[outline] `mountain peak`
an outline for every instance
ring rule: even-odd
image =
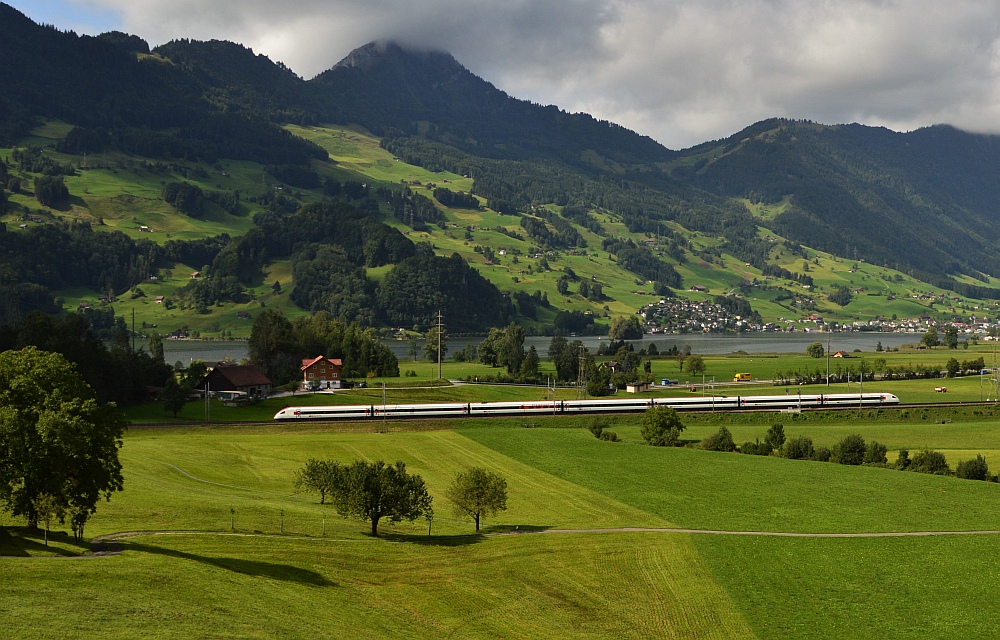
[[[425,63],[431,61],[441,64],[453,70],[459,69],[465,71],[464,67],[459,63],[447,52],[425,49],[409,48],[392,41],[373,41],[352,51],[334,66],[333,69],[346,68],[355,68],[366,72],[371,70],[382,62],[390,60],[402,61],[409,60]]]

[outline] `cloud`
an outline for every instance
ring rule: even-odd
[[[240,2],[193,0],[74,0],[74,5],[87,5],[122,16],[122,28],[156,44],[180,37],[235,40],[286,64],[307,78],[327,69],[353,49],[369,41],[393,39],[408,45],[449,51],[468,68],[512,95],[618,122],[675,148],[726,136],[759,119],[777,116],[836,123],[856,121],[904,130],[945,121],[975,131],[1000,132],[1000,0],[954,0],[944,3],[921,0],[596,0],[425,0],[417,4],[409,0],[244,0]]]

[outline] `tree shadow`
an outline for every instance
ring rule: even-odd
[[[485,526],[481,529],[483,534],[497,535],[500,534],[521,534],[540,533],[553,527],[546,525],[516,524],[500,524]]]
[[[64,531],[49,531],[49,538],[50,546],[45,546],[45,530],[25,527],[16,528],[0,528],[0,556],[15,557],[36,557],[47,556],[74,557],[86,554],[90,551],[89,545],[74,543]],[[67,543],[74,548],[65,548]],[[53,546],[57,541],[61,546]]]
[[[337,584],[316,572],[291,565],[224,557],[209,557],[141,543],[127,542],[123,544],[123,550],[142,552],[199,562],[247,576],[268,578],[312,586],[323,587],[337,586]]]
[[[385,532],[379,534],[378,538],[388,541],[428,546],[455,547],[477,544],[485,540],[485,536],[481,534],[435,535],[408,534]]]

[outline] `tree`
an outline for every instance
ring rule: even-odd
[[[497,361],[499,365],[506,367],[509,375],[516,376],[520,371],[521,365],[525,355],[524,347],[525,333],[524,328],[517,324],[512,322],[504,331],[504,336],[499,345],[499,350],[497,354]]]
[[[42,206],[55,207],[64,204],[69,201],[69,193],[68,189],[64,183],[62,176],[55,176],[43,175],[34,179],[34,187],[36,198]]]
[[[786,441],[781,451],[783,457],[787,459],[802,459],[807,460],[812,458],[815,452],[811,438],[804,436],[797,436]]]
[[[956,477],[964,479],[977,480],[984,481],[989,479],[989,470],[987,462],[982,456],[977,454],[976,458],[971,460],[960,461],[956,468]]]
[[[641,435],[648,444],[655,446],[677,446],[679,442],[679,437],[685,428],[676,412],[673,408],[665,406],[658,406],[646,410],[641,421]]]
[[[822,358],[825,354],[825,350],[821,342],[813,342],[807,347],[806,351],[809,356],[815,358]]]
[[[863,464],[867,447],[864,438],[857,434],[853,434],[847,436],[833,447],[833,454],[839,464],[852,465],[858,465]]]
[[[876,441],[872,441],[867,446],[863,460],[864,464],[870,464],[883,465],[887,463],[887,446]]]
[[[498,366],[500,354],[505,336],[505,332],[498,328],[492,327],[487,336],[480,344],[478,350],[478,357],[480,362],[493,367]],[[550,358],[552,356],[550,347]],[[555,342],[555,337],[552,342]],[[563,339],[564,344],[566,339]]]
[[[192,387],[179,384],[172,373],[167,379],[164,387],[160,393],[160,399],[163,403],[164,411],[171,412],[175,418],[187,402],[189,392]]]
[[[456,516],[469,516],[474,520],[476,533],[480,531],[481,517],[492,516],[507,509],[507,483],[502,475],[475,466],[466,471],[457,472],[445,495],[448,500],[452,502]]]
[[[945,367],[947,371],[947,377],[951,378],[956,376],[960,368],[960,362],[955,358],[950,358],[946,363]]]
[[[612,341],[616,341],[634,339],[641,339],[643,332],[641,324],[637,315],[633,315],[626,317],[619,317],[615,318],[609,331],[609,337]]]
[[[268,308],[257,315],[253,322],[248,343],[249,358],[251,363],[261,368],[270,379],[277,384],[288,382],[299,374],[297,362],[291,354],[296,351],[295,341],[292,326],[283,313],[275,309]]]
[[[784,432],[783,425],[779,423],[775,423],[770,427],[765,436],[765,442],[769,445],[772,450],[780,450],[786,440]]]
[[[540,360],[536,349],[534,345],[529,347],[521,366],[520,374],[522,378],[536,378],[539,374]]]
[[[692,355],[687,358],[686,363],[688,373],[694,375],[700,374],[706,372],[706,366],[701,355]]]
[[[957,349],[958,343],[958,335],[957,328],[952,325],[948,325],[945,329],[942,343],[949,349]]]
[[[303,467],[296,472],[294,483],[295,491],[308,491],[320,494],[320,504],[325,504],[327,494],[331,494],[339,484],[341,474],[343,469],[339,463],[329,460],[321,460],[310,458]]]
[[[702,449],[710,451],[717,451],[730,452],[735,451],[736,446],[733,440],[731,432],[723,425],[717,432],[704,438],[701,444]]]
[[[164,350],[162,338],[158,332],[153,332],[149,337],[149,350],[150,354],[155,361],[160,364],[165,364]]]
[[[940,343],[938,336],[938,332],[934,328],[930,328],[927,332],[924,333],[920,341],[920,343],[924,345],[929,348],[931,348],[939,345]]]
[[[60,521],[64,520],[65,512],[59,501],[56,497],[49,494],[42,494],[37,497],[32,502],[38,522],[43,523],[45,527],[45,546],[48,546],[48,537],[51,527],[52,519],[57,517]]]
[[[914,454],[910,463],[906,469],[910,471],[939,475],[949,475],[950,469],[943,454],[937,451],[925,449]]]
[[[339,481],[331,493],[331,501],[339,514],[371,523],[372,536],[378,537],[378,524],[383,517],[391,522],[406,520],[412,521],[422,516],[433,515],[432,501],[421,476],[407,474],[403,461],[390,466],[380,460],[373,463],[358,461],[342,468],[338,475]]]
[[[437,362],[439,358],[438,349],[440,344],[440,359],[443,360],[448,351],[447,346],[447,330],[442,327],[440,329],[440,341],[439,340],[439,327],[435,325],[429,329],[425,335],[424,353],[426,358],[432,362]]]
[[[11,350],[0,353],[0,447],[0,503],[15,516],[25,516],[33,526],[39,521],[35,502],[44,494],[52,496],[59,508],[71,515],[74,535],[78,539],[82,538],[84,526],[101,498],[110,499],[113,492],[122,490],[124,482],[118,454],[128,422],[115,410],[114,404],[99,405],[92,389],[62,355],[28,347],[17,351]]]

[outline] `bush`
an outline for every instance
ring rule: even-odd
[[[950,469],[943,454],[939,452],[925,449],[915,454],[908,468],[911,471],[939,475],[949,475]]]
[[[644,414],[641,423],[641,435],[648,444],[655,446],[678,446],[680,434],[685,428],[675,410],[665,406],[659,406],[647,410]]]
[[[593,417],[591,420],[587,428],[596,438],[600,439],[605,429],[610,426],[610,420],[605,417]]]
[[[731,452],[735,450],[736,446],[734,442],[730,431],[724,425],[715,433],[702,440],[701,448],[709,451],[720,451]]]
[[[894,463],[894,467],[898,470],[907,470],[911,463],[908,450],[904,449],[899,451],[896,462]]]
[[[770,455],[773,449],[769,443],[765,442],[760,442],[759,439],[754,442],[745,442],[740,448],[740,452],[744,454],[766,456]]]
[[[777,422],[770,427],[765,436],[765,443],[769,444],[772,450],[780,449],[783,445],[786,439],[784,432],[783,425]]]
[[[603,441],[614,442],[621,442],[616,432],[605,430],[603,430],[598,438]]]
[[[864,461],[867,448],[864,440],[859,434],[853,434],[846,437],[840,442],[835,445],[833,449],[833,456],[836,462],[847,465],[861,465]]]
[[[975,459],[963,461],[959,462],[956,469],[956,477],[964,479],[985,481],[989,479],[989,470],[987,462],[981,455],[977,455]]]
[[[832,454],[831,450],[826,447],[821,447],[816,449],[812,457],[813,460],[820,462],[828,462],[831,460]]]
[[[813,443],[810,437],[803,436],[799,436],[790,439],[786,441],[782,449],[782,457],[789,459],[812,459],[814,452]]]
[[[883,465],[887,463],[887,447],[884,445],[873,440],[868,446],[864,455],[864,464]]]

